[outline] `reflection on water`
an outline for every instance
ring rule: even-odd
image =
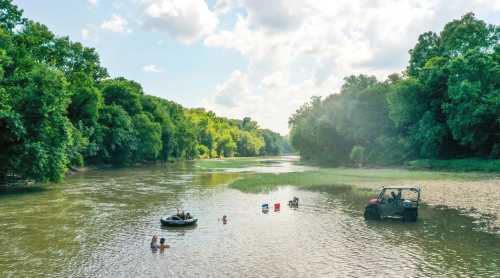
[[[396,221],[366,222],[362,219],[362,209],[370,192],[345,186],[316,188],[307,192],[298,188],[284,187],[267,194],[246,194],[223,186],[240,176],[253,171],[296,171],[298,166],[289,158],[282,160],[274,158],[267,162],[257,161],[236,169],[221,168],[205,169],[190,162],[117,170],[92,171],[69,178],[66,182],[48,189],[31,192],[12,192],[0,195],[0,277],[74,276],[79,277],[347,277],[385,276],[394,277],[494,277],[500,269],[500,236],[479,231],[470,218],[462,216],[454,210],[423,207],[419,222],[407,224]],[[197,227],[181,228],[161,228],[159,218],[165,214],[175,212],[176,208],[187,208],[200,219]],[[165,237],[171,248],[164,253],[150,253],[149,242],[153,233]],[[260,206],[263,202],[279,202],[283,205],[280,212],[261,213]],[[299,209],[291,209],[284,204],[295,195],[302,199]],[[228,214],[228,224],[224,226],[219,219]]]

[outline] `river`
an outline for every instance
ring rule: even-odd
[[[282,187],[268,193],[244,193],[226,186],[232,181],[244,175],[260,172],[304,171],[309,167],[297,165],[293,158],[258,159],[245,163],[221,162],[223,167],[203,167],[203,161],[187,162],[113,170],[96,170],[80,173],[67,178],[65,182],[48,187],[13,190],[0,193],[0,277],[348,277],[500,277],[500,235],[483,231],[473,219],[453,209],[422,206],[418,223],[404,223],[392,220],[366,223],[361,215],[367,198],[349,186],[336,186],[325,192],[299,190],[295,187]],[[161,228],[159,221],[161,216],[175,212],[176,208],[186,209],[199,218],[198,226],[190,228]],[[150,238],[157,233],[172,247],[163,253],[152,253],[149,247]],[[264,202],[281,202],[283,208],[278,212],[261,213],[260,205]],[[293,196],[300,196],[301,206],[293,210],[284,204]],[[229,222],[225,225],[219,220],[226,213]]]

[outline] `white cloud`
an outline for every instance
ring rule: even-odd
[[[249,85],[247,76],[236,70],[237,71],[232,72],[229,78],[221,85],[217,86],[214,101],[218,105],[223,106],[231,108],[237,106],[243,102],[247,101],[246,97],[249,96]]]
[[[92,6],[94,7],[98,5],[99,0],[88,0],[88,3]]]
[[[97,33],[96,26],[92,25],[88,25],[81,29],[81,30],[80,34],[84,42],[85,41],[87,43],[97,43],[99,40]]]
[[[283,31],[299,27],[305,18],[307,9],[307,6],[303,0],[275,0],[271,1],[267,0],[246,0],[244,4],[248,12],[248,18],[251,25],[260,28],[271,30]]]
[[[247,13],[239,14],[234,26],[225,30],[219,30],[204,39],[205,46],[232,49],[242,54],[248,61],[248,68],[242,72],[233,72],[215,91],[215,97],[206,99],[205,104],[218,113],[231,117],[252,116],[264,126],[286,134],[288,117],[305,101],[312,95],[324,96],[338,91],[345,76],[362,73],[375,75],[382,80],[390,73],[403,71],[409,58],[408,52],[415,44],[419,34],[431,30],[438,32],[442,29],[445,23],[457,18],[470,11],[489,14],[499,6],[499,0],[491,1],[441,0],[393,0],[385,1],[339,0],[335,1],[313,0],[241,0],[237,1],[219,0],[214,7],[224,12],[235,8],[235,3],[245,9]],[[239,99],[251,99],[253,103],[245,103]]]
[[[81,35],[83,39],[87,39],[90,38],[91,34],[90,30],[86,28],[83,28],[81,31]]]
[[[143,71],[145,72],[152,73],[161,73],[165,71],[158,66],[153,64],[148,64],[150,65],[146,65],[143,67]]]
[[[214,11],[218,14],[220,15],[229,13],[232,10],[237,7],[241,5],[240,0],[217,0],[217,1],[214,6]]]
[[[118,15],[114,14],[113,14],[110,19],[105,21],[101,23],[100,27],[103,29],[119,33],[129,33],[133,30],[127,28],[128,23],[126,19]]]
[[[173,38],[185,44],[190,44],[212,33],[218,24],[218,20],[215,14],[208,7],[204,0],[142,0],[143,8],[144,26],[147,28],[168,33]]]

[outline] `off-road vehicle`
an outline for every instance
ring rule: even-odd
[[[404,221],[411,222],[415,222],[418,217],[418,211],[420,200],[420,195],[421,191],[419,187],[383,187],[377,197],[369,199],[368,204],[365,209],[364,216],[366,220],[379,220],[383,218],[400,218]]]

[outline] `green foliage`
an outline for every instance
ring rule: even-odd
[[[360,166],[362,166],[366,159],[366,151],[364,147],[360,146],[354,146],[351,151],[350,156],[351,161]]]
[[[8,157],[10,161],[9,170],[18,175],[29,177],[42,181],[52,180],[57,181],[63,178],[70,160],[69,149],[72,133],[72,126],[65,114],[70,100],[66,82],[63,75],[59,72],[41,65],[35,65],[32,71],[24,73],[23,77],[30,81],[25,87],[8,88],[7,91],[18,90],[12,106],[22,117],[22,124],[26,132],[18,141],[7,145]]]
[[[448,23],[440,34],[428,32],[421,35],[416,45],[410,52],[410,60],[406,72],[401,76],[392,74],[385,82],[379,82],[374,77],[362,76],[353,76],[346,78],[340,94],[328,96],[324,99],[314,98],[303,106],[290,118],[291,142],[300,153],[303,159],[333,165],[346,164],[349,160],[349,153],[355,145],[365,148],[367,163],[381,165],[394,164],[418,158],[441,159],[460,158],[470,156],[476,156],[484,158],[498,158],[500,154],[500,51],[500,27],[477,20],[471,12],[461,18]]]
[[[256,156],[260,154],[260,152],[264,145],[264,140],[260,137],[254,136],[251,132],[247,131],[242,131],[238,141],[237,144],[237,150],[239,155],[245,157]]]
[[[101,83],[101,91],[105,101],[105,105],[118,105],[122,107],[129,115],[134,115],[140,113],[142,110],[141,96],[143,95],[142,89],[139,85],[138,87],[135,82],[129,81],[122,78],[118,78],[116,79],[106,80]]]
[[[260,173],[251,175],[247,175],[230,183],[230,187],[246,192],[260,193],[274,190],[280,186],[298,186],[304,189],[312,189],[320,187],[326,189],[331,186],[360,185],[364,186],[368,183],[380,185],[381,184],[398,184],[411,182],[449,180],[465,181],[484,180],[496,177],[497,175],[481,173],[463,173],[409,170],[399,169],[369,169],[347,168],[321,168],[323,169],[302,172],[274,173]],[[225,166],[230,169],[230,164]]]
[[[104,108],[100,117],[100,136],[99,141],[100,149],[99,158],[102,162],[117,165],[127,165],[133,162],[133,154],[138,150],[138,142],[133,124],[132,119],[122,107],[117,105],[111,105]]]
[[[477,159],[471,158],[469,159],[440,160],[430,159],[425,159],[409,161],[407,165],[414,169],[419,169],[442,170],[462,172],[471,171],[494,172],[500,172],[500,160],[493,160]]]
[[[19,10],[18,7],[13,4],[12,5],[12,0],[0,0],[0,27],[5,29],[7,30],[11,30],[16,26],[23,23],[25,21],[22,17],[22,10]]]
[[[133,121],[134,127],[137,133],[137,137],[139,145],[136,154],[136,160],[148,160],[155,161],[159,154],[162,149],[161,130],[160,124],[152,121],[148,115],[141,113],[133,117]]]
[[[267,129],[263,129],[262,132],[262,136],[264,140],[264,147],[261,151],[261,154],[269,156],[278,155],[285,153],[292,153],[293,149],[289,143],[287,138],[284,137],[277,133]]]
[[[269,130],[263,130],[259,128],[257,123],[248,117],[241,121],[228,119],[216,116],[213,112],[207,112],[203,109],[190,109],[187,114],[190,120],[195,126],[197,140],[199,144],[206,146],[208,150],[198,147],[200,154],[205,157],[220,157],[243,156],[272,155],[278,155],[286,151],[290,151],[289,141],[280,135]]]
[[[236,153],[237,147],[237,146],[233,139],[229,133],[224,133],[219,139],[217,145],[217,153],[221,156],[228,157],[232,157]]]
[[[249,117],[241,121],[217,117],[214,113],[198,109],[187,109],[173,102],[144,94],[141,84],[124,78],[109,79],[106,69],[101,66],[98,54],[93,49],[71,41],[66,37],[57,37],[45,25],[24,19],[20,10],[9,0],[0,0],[0,181],[10,177],[43,181],[60,181],[69,167],[103,163],[120,166],[148,161],[203,158],[240,155],[279,154],[287,142],[284,138],[269,131],[264,132],[269,138],[267,152],[261,152],[264,147],[263,131]]]
[[[384,134],[393,134],[394,126],[389,117],[389,113],[387,105],[386,93],[390,88],[390,83],[380,83],[373,77],[361,75],[346,78],[340,94],[329,96],[323,100],[313,97],[310,102],[301,107],[290,120],[292,145],[299,151],[303,159],[332,165],[349,164],[352,147],[356,145],[367,148],[367,152],[373,152],[378,138]]]

